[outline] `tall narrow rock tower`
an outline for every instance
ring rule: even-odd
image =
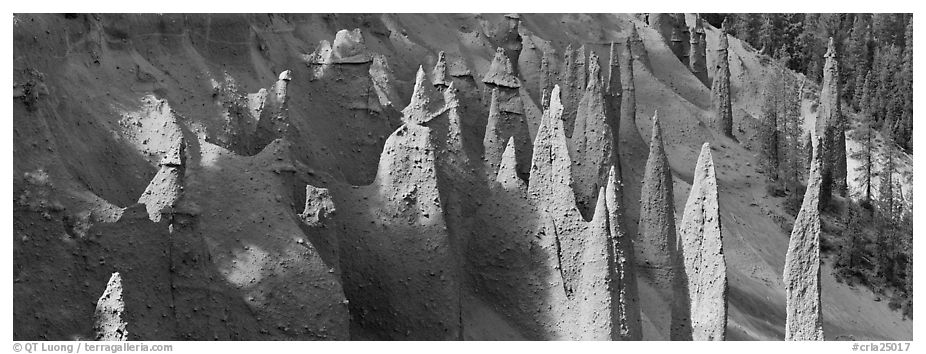
[[[679,233],[679,256],[683,259],[684,275],[680,272],[676,280],[688,290],[687,296],[680,296],[686,303],[676,308],[690,312],[690,321],[676,322],[680,325],[672,329],[691,331],[683,335],[692,340],[724,340],[727,321],[727,288],[726,265],[723,250],[723,240],[715,170],[710,145],[706,142],[702,147],[694,172],[693,182],[686,205]]]
[[[713,118],[711,122],[712,128],[728,137],[733,138],[733,122],[730,83],[730,74],[728,56],[728,47],[727,28],[722,26],[719,41],[716,58],[717,62],[712,84],[711,93],[711,101]]]
[[[817,136],[823,138],[822,153],[822,160],[820,206],[826,206],[829,202],[834,191],[844,195],[847,188],[846,182],[847,178],[845,128],[845,121],[841,111],[839,99],[840,95],[838,62],[833,37],[829,41],[825,59],[823,83],[820,95],[820,110],[815,129]]]
[[[700,81],[706,85],[710,84],[708,76],[706,60],[706,39],[700,16],[696,14],[694,25],[690,30],[689,49],[689,69]]]
[[[800,211],[796,219],[791,234],[784,268],[783,279],[786,289],[786,311],[785,340],[824,340],[821,297],[820,245],[821,222],[819,212],[819,198],[821,190],[822,149],[822,139],[818,138],[813,151],[808,184]]]
[[[675,264],[677,260],[677,249],[672,174],[665,152],[657,113],[653,118],[653,124],[649,155],[646,165],[641,193],[640,216],[638,227],[639,238],[637,243],[640,256],[637,260],[637,267],[649,281],[660,296],[641,297],[641,309],[655,309],[650,315],[650,319],[660,332],[657,338],[670,338],[669,330],[673,319],[664,311],[659,311],[671,303],[676,296],[675,283]]]

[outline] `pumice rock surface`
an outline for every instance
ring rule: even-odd
[[[781,65],[731,29],[718,25],[719,16],[690,14],[413,13],[201,14],[13,14],[12,335],[15,341],[124,340],[140,341],[339,340],[773,340],[853,338],[860,341],[912,340],[912,323],[871,285],[848,284],[839,253],[847,250],[840,213],[859,201],[857,125],[848,125],[857,101],[839,107],[840,82],[856,72],[837,68],[838,37],[827,54],[825,41],[808,42],[799,62],[818,62],[823,83]],[[761,88],[778,79],[821,95],[799,94],[801,114],[778,133],[806,142],[797,127],[813,127],[817,151],[810,180],[798,169],[773,191],[763,180],[755,145],[766,97]],[[899,220],[912,210],[911,154],[879,137],[878,156],[890,151]],[[897,256],[896,281],[909,280],[903,257]],[[798,218],[791,220],[805,181],[809,189]],[[893,112],[896,100],[882,101],[877,112]],[[886,161],[875,158],[873,171],[884,171]],[[779,16],[775,27],[802,16]],[[872,234],[869,222],[858,235]],[[826,204],[823,190],[834,191]]]

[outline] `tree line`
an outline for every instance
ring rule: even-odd
[[[834,202],[827,205],[827,231],[836,237],[823,240],[827,248],[835,252],[835,266],[838,277],[844,281],[866,285],[889,299],[890,307],[901,310],[905,317],[912,317],[912,214],[905,211],[897,167],[902,152],[912,154],[912,109],[913,105],[912,14],[811,14],[791,13],[779,14],[703,14],[705,20],[718,28],[726,19],[728,32],[777,62],[777,70],[766,84],[759,126],[759,160],[768,179],[768,191],[773,195],[785,198],[785,208],[793,215],[799,211],[809,168],[811,141],[802,129],[801,102],[810,91],[804,89],[807,83],[784,71],[788,69],[804,74],[807,81],[822,84],[827,43],[833,37],[839,65],[838,81],[843,110],[855,113],[845,127],[850,138],[861,143],[861,148],[850,156],[858,161],[856,184],[862,187],[858,203],[847,197],[842,204]]]

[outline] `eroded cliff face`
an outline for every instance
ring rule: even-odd
[[[722,27],[719,39],[719,43],[716,50],[717,64],[711,87],[711,107],[712,113],[711,126],[718,132],[728,137],[733,137],[733,122],[731,96],[730,75],[728,47],[729,47],[727,29]]]

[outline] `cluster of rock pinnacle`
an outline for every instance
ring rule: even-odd
[[[670,303],[669,316],[648,318],[663,331],[657,337],[675,340],[724,340],[727,321],[727,284],[718,186],[710,144],[703,144],[681,222],[675,220],[672,172],[666,157],[659,118],[653,117],[636,236],[628,232],[617,136],[638,134],[618,127],[636,126],[633,65],[648,66],[645,49],[635,27],[623,44],[611,44],[608,64],[603,70],[598,54],[583,47],[566,47],[560,76],[553,75],[551,58],[543,56],[540,81],[542,117],[529,116],[524,105],[536,105],[523,91],[516,62],[521,49],[517,15],[510,15],[489,69],[481,79],[484,91],[478,94],[471,70],[452,70],[447,53],[439,53],[433,70],[418,69],[411,101],[401,112],[402,125],[386,140],[373,184],[348,188],[305,187],[304,210],[298,219],[312,236],[298,243],[311,262],[297,269],[315,283],[291,287],[278,282],[267,286],[288,294],[312,292],[296,300],[318,300],[290,314],[292,302],[264,298],[260,316],[286,334],[298,333],[306,338],[348,339],[352,322],[379,339],[461,339],[463,331],[462,312],[464,287],[493,303],[529,339],[643,340],[642,310]],[[197,241],[196,219],[203,217],[195,205],[183,202],[187,158],[200,159],[196,154],[230,155],[218,147],[243,155],[256,155],[241,163],[260,167],[260,173],[293,171],[285,155],[290,126],[287,108],[287,82],[300,79],[285,70],[271,89],[248,95],[239,94],[232,83],[215,84],[217,99],[227,106],[227,129],[213,142],[194,138],[189,148],[180,125],[164,102],[157,103],[167,131],[157,174],[138,202],[143,206],[128,211],[114,224],[139,222],[139,214],[156,223],[169,222],[174,251],[167,263],[184,265],[170,286],[212,281],[214,275],[203,264],[208,256]],[[822,149],[827,139],[816,145],[807,193],[791,237],[784,276],[787,287],[787,340],[822,340],[819,269],[819,194],[826,177]],[[359,30],[338,32],[334,45],[324,42],[305,60],[319,80],[338,64],[366,65],[380,105],[386,107],[398,102],[385,58],[368,52]],[[126,326],[158,326],[152,313],[130,314],[143,306],[132,303],[133,286],[142,282],[114,273],[97,306],[96,327],[98,339],[125,340],[140,330],[127,331]],[[673,51],[705,85],[705,35],[699,19],[690,29],[679,16],[652,14],[649,24],[671,41]],[[732,137],[732,117],[726,35],[723,31],[718,49],[722,57],[712,85],[716,130]],[[175,300],[174,316],[198,316],[235,305],[213,293],[189,295],[183,306]],[[234,325],[242,318],[224,318],[220,329],[178,328],[174,335],[195,338],[239,335],[250,327]],[[467,141],[468,113],[485,109],[481,99],[489,101],[483,141]],[[642,276],[650,280],[659,297],[639,297],[637,282]],[[540,119],[535,133],[531,133],[531,119]]]

